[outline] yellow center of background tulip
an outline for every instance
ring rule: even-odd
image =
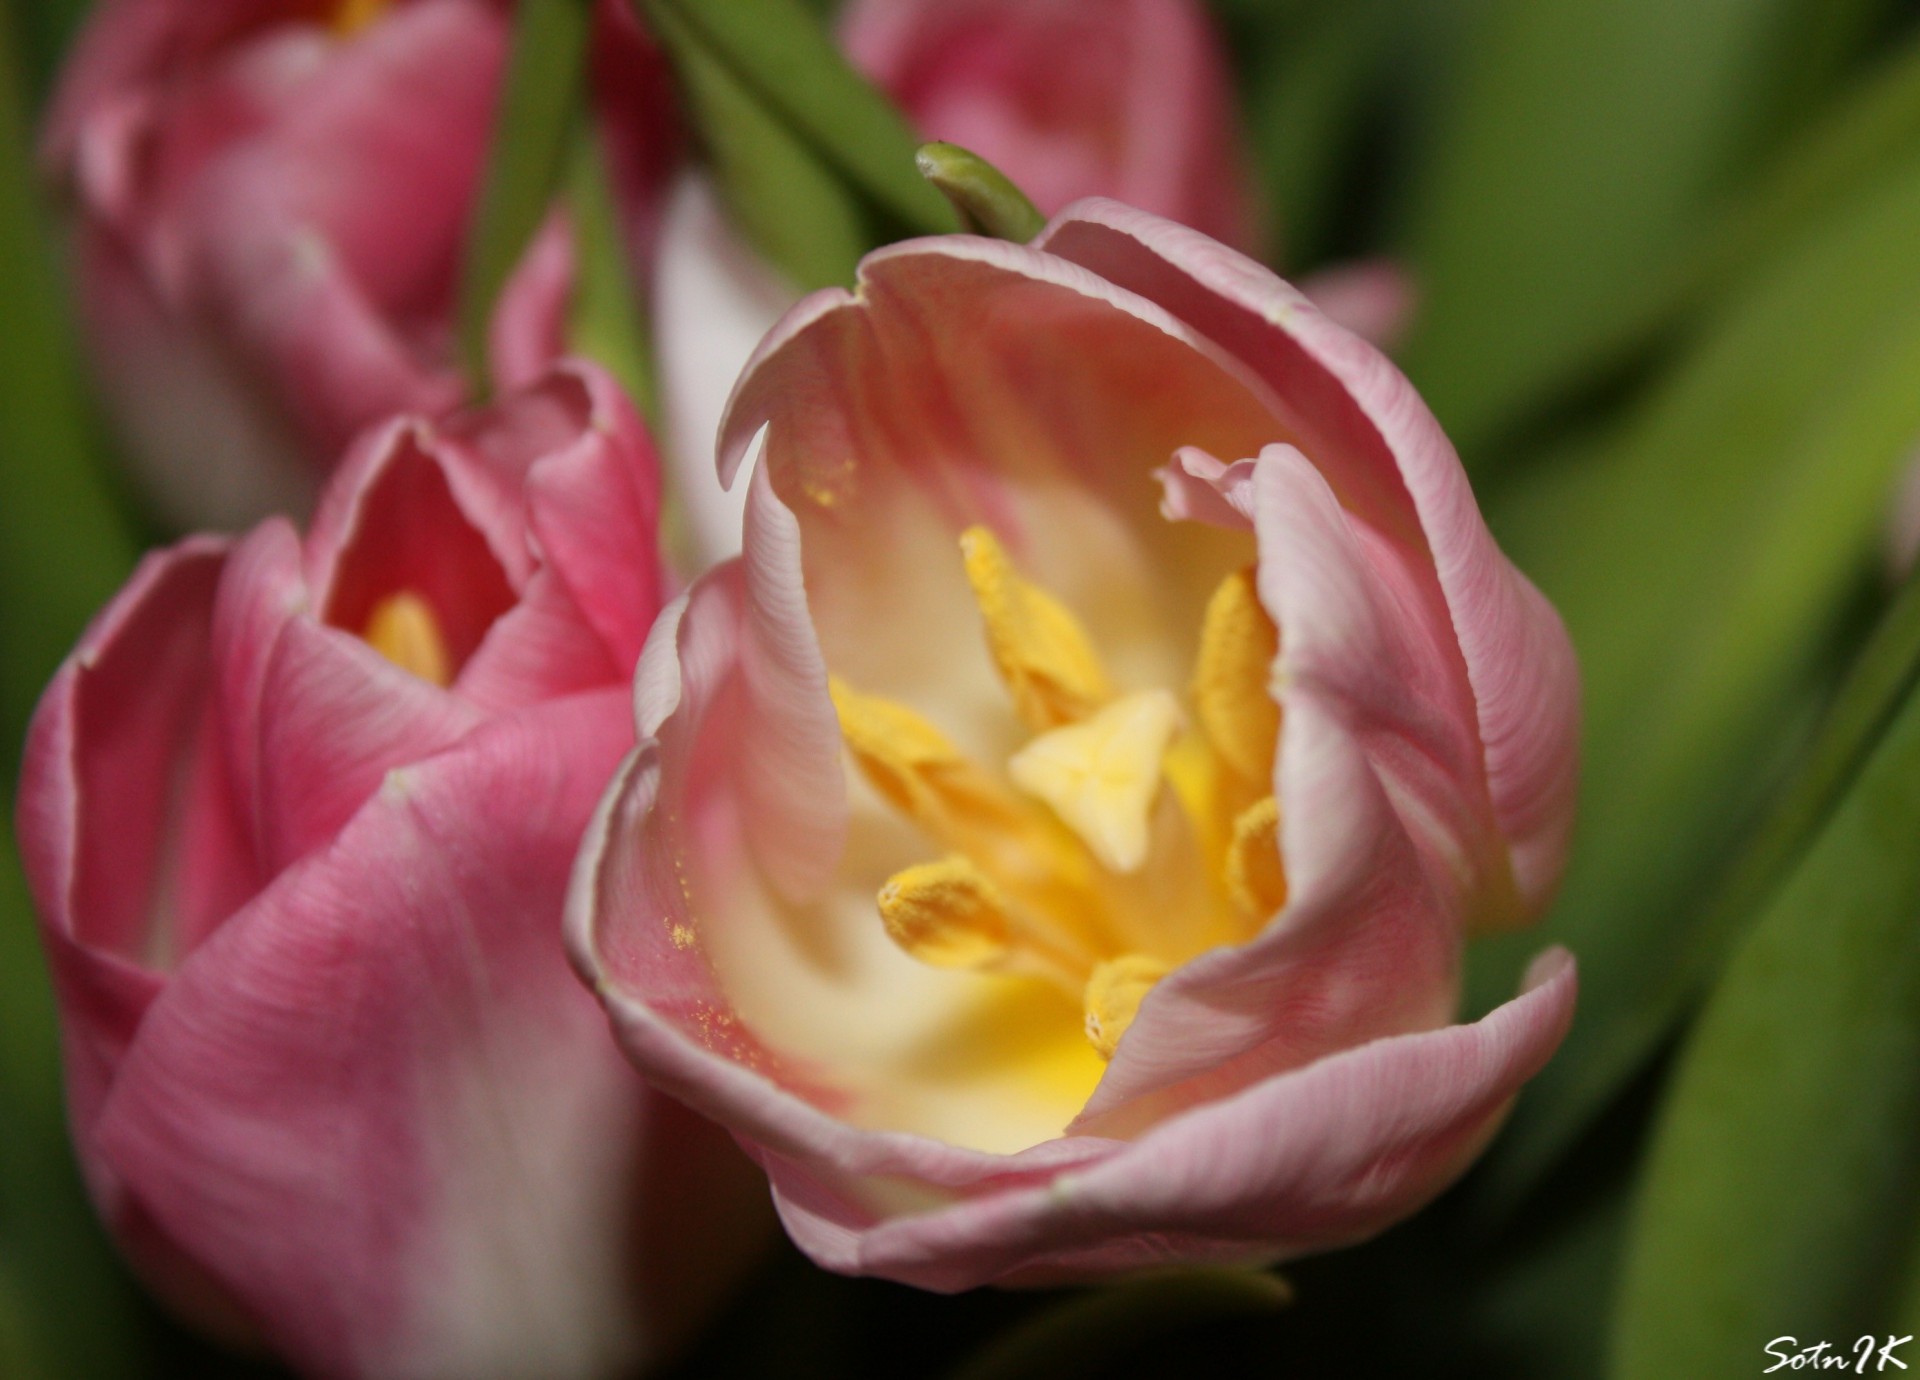
[[[904,705],[861,693],[836,677],[830,686],[848,752],[869,785],[944,856],[900,870],[881,887],[876,902],[887,933],[906,953],[932,966],[1037,978],[1063,988],[1082,1009],[1088,1042],[1109,1059],[1149,990],[1172,968],[1210,947],[1251,938],[1286,900],[1272,777],[1280,714],[1268,684],[1279,637],[1257,598],[1251,568],[1230,574],[1208,602],[1186,701],[1165,686],[1115,687],[1090,637],[1070,609],[1022,576],[990,530],[974,526],[961,537],[962,557],[996,669],[1030,738],[997,772],[963,754],[938,728]]]
[[[436,615],[425,599],[410,591],[401,591],[379,601],[370,613],[363,632],[363,639],[390,662],[430,683],[443,687],[450,685],[454,670],[451,654]]]
[[[354,36],[378,18],[390,5],[393,0],[339,0],[333,7],[329,23],[330,29],[337,35],[344,37]]]

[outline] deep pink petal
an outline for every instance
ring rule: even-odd
[[[1090,194],[1116,197],[1242,246],[1250,241],[1249,186],[1234,123],[1228,71],[1204,8],[1187,0],[1113,0],[1092,6],[1075,0],[856,0],[840,17],[841,39],[855,65],[895,98],[925,137],[959,143],[998,165],[1048,214]]]
[[[593,1003],[568,974],[554,932],[577,832],[608,769],[629,738],[622,695],[610,693],[494,723],[446,754],[397,772],[329,849],[294,867],[196,953],[148,1016],[103,1115],[99,1143],[142,1211],[194,1249],[213,1275],[274,1328],[274,1340],[306,1368],[325,1374],[602,1374],[654,1340],[632,1332],[625,1227],[639,1208],[633,1154],[650,1116],[643,1087],[613,1051]],[[678,1153],[718,1154],[711,1141],[656,1145],[668,1174]]]
[[[1470,486],[1449,441],[1406,379],[1378,351],[1318,313],[1305,299],[1253,262],[1176,225],[1113,203],[1095,200],[1078,204],[1059,216],[1036,243],[1154,301],[1258,372],[1281,401],[1294,440],[1349,508],[1383,537],[1432,560],[1435,602],[1427,617],[1458,638],[1464,676],[1475,700],[1495,821],[1508,845],[1515,882],[1530,914],[1543,908],[1560,876],[1570,836],[1577,763],[1577,670],[1566,634],[1554,610],[1499,552],[1479,515]]]
[[[213,702],[208,656],[215,591],[226,556],[224,543],[199,538],[146,558],[121,594],[100,614],[44,695],[28,736],[15,821],[26,877],[34,897],[60,998],[71,1112],[83,1160],[91,1161],[91,1125],[127,1044],[170,971],[257,885],[258,872],[222,762],[217,731],[207,715]]]
[[[567,215],[556,211],[546,220],[501,289],[488,334],[488,363],[496,391],[509,392],[533,383],[567,352],[568,313],[574,288],[573,233]]]

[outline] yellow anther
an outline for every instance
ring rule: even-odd
[[[836,677],[830,679],[830,690],[846,745],[867,781],[893,805],[942,842],[964,849],[981,831],[1000,833],[1022,831],[1029,817],[1018,798],[966,756],[933,725],[907,707],[881,697],[857,693]]]
[[[1038,732],[1084,719],[1112,697],[1107,677],[1087,634],[1070,610],[1019,574],[991,530],[975,525],[960,537],[965,569],[983,617],[989,650],[1023,721]]]
[[[892,877],[877,894],[878,909],[888,934],[909,955],[934,967],[977,968],[997,963],[1006,957],[1011,936],[1006,903],[995,884],[968,859],[959,855],[910,867]]]
[[[451,683],[454,666],[436,615],[425,599],[410,591],[400,591],[377,602],[369,616],[362,635],[364,640],[392,663],[422,679],[443,687]]]
[[[1161,780],[1163,759],[1182,719],[1172,694],[1161,690],[1128,695],[1083,722],[1052,730],[1034,739],[1009,761],[1009,772],[1018,787],[1046,803],[1104,865],[1119,873],[1135,872],[1148,855],[1150,814]]]
[[[1269,795],[1246,809],[1235,819],[1225,869],[1225,878],[1230,895],[1240,909],[1250,917],[1267,920],[1286,903],[1288,888],[1279,842],[1279,812],[1276,799]]]
[[[1087,982],[1084,995],[1085,1027],[1088,1040],[1102,1059],[1111,1059],[1121,1038],[1132,1023],[1145,996],[1169,970],[1165,964],[1145,954],[1132,953],[1097,965]]]
[[[335,33],[343,37],[351,37],[377,19],[388,6],[392,0],[339,0],[334,6],[329,26]]]
[[[1271,778],[1281,716],[1269,688],[1271,667],[1278,650],[1278,633],[1259,601],[1251,568],[1228,576],[1211,596],[1204,617],[1199,651],[1191,691],[1199,722],[1213,747],[1236,773],[1249,782],[1264,783]]]

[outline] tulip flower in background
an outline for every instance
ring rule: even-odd
[[[764,1211],[756,1176],[714,1128],[643,1087],[609,1040],[598,1008],[570,973],[557,933],[566,879],[591,804],[631,739],[628,676],[661,596],[654,455],[629,403],[596,368],[568,365],[486,411],[390,420],[361,437],[336,474],[305,537],[275,518],[236,542],[198,536],[148,558],[58,674],[33,722],[17,825],[60,1001],[73,1135],[96,1205],[139,1272],[183,1314],[224,1335],[257,1336],[309,1373],[331,1376],[613,1376],[685,1339],[754,1252]]]
[[[456,291],[507,51],[512,7],[492,0],[113,0],[99,8],[63,76],[43,140],[43,159],[73,203],[83,324],[95,375],[145,495],[172,526],[238,526],[276,509],[302,511],[352,435],[395,410],[441,413],[467,396],[455,352]],[[654,232],[660,183],[677,155],[666,73],[624,2],[606,0],[596,8],[594,93],[635,258],[644,260]],[[565,277],[527,272],[500,304],[495,330],[513,339],[552,339],[565,306]]]
[[[935,1288],[1056,1283],[1170,1263],[1271,1261],[1364,1239],[1420,1207],[1462,1172],[1569,1026],[1576,978],[1564,951],[1542,954],[1519,996],[1475,1025],[1453,1026],[1464,937],[1534,919],[1552,896],[1569,846],[1578,715],[1575,665],[1558,617],[1492,544],[1453,451],[1404,379],[1375,351],[1256,264],[1192,230],[1097,198],[1073,205],[1028,248],[972,237],[922,239],[868,256],[855,294],[828,288],[796,306],[761,346],[736,390],[721,444],[730,471],[764,424],[741,556],[704,576],[659,622],[641,659],[636,700],[640,739],[591,828],[569,905],[569,942],[627,1051],[649,1078],[734,1131],[768,1172],[788,1232],[821,1265]]]

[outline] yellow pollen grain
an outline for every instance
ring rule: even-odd
[[[1169,970],[1165,964],[1147,954],[1131,953],[1097,965],[1087,982],[1084,995],[1085,1027],[1087,1039],[1102,1059],[1110,1060],[1121,1038],[1132,1023],[1145,996]]]
[[[1081,723],[1055,729],[1034,739],[1007,763],[1015,785],[1049,806],[1105,867],[1122,874],[1137,872],[1146,860],[1150,841],[1150,812],[1161,782],[1163,760],[1182,720],[1177,702],[1169,692],[1157,689],[1124,697]]]
[[[354,36],[373,22],[388,8],[392,0],[340,0],[333,8],[329,26],[334,33],[344,38]]]
[[[1106,673],[1086,631],[1066,607],[1020,575],[992,531],[976,525],[961,535],[964,568],[982,615],[989,650],[1024,723],[1039,732],[1084,719],[1113,696]]]
[[[1266,920],[1286,903],[1288,888],[1279,843],[1279,812],[1276,799],[1269,795],[1246,809],[1235,820],[1224,874],[1229,892],[1238,908],[1250,918]]]
[[[400,591],[377,602],[369,616],[362,634],[364,640],[390,662],[428,682],[444,687],[451,683],[453,670],[452,658],[435,613],[425,599],[410,591]]]
[[[1229,575],[1215,591],[1206,608],[1191,693],[1197,717],[1208,740],[1228,766],[1248,782],[1263,783],[1272,775],[1281,715],[1269,689],[1271,667],[1278,650],[1278,633],[1259,601],[1251,567]]]
[[[1004,959],[1009,949],[1010,933],[1006,902],[993,882],[967,858],[958,855],[908,868],[890,878],[878,893],[877,903],[886,932],[907,954],[929,965],[946,968],[980,968]]]

